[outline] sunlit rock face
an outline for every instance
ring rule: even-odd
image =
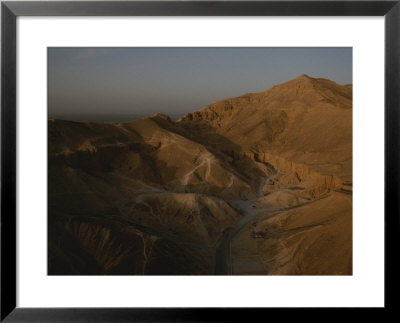
[[[84,123],[53,119],[48,121],[48,166],[49,274],[95,275],[201,275],[224,274],[347,275],[352,273],[352,87],[339,85],[331,81],[303,76],[259,93],[254,93],[215,102],[174,122],[167,115],[159,114],[125,123]]]

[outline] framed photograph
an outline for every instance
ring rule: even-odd
[[[326,308],[369,308],[394,309],[398,279],[394,273],[398,242],[399,94],[399,26],[400,4],[396,1],[89,1],[3,1],[1,7],[1,186],[1,320],[69,322],[88,321],[234,321],[273,309]]]

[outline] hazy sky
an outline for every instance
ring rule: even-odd
[[[197,110],[217,100],[250,92],[259,92],[304,74],[314,77],[327,78],[341,84],[352,84],[352,48],[346,48],[67,48],[48,48],[49,90],[49,113],[53,115],[78,114],[151,114],[159,112],[171,115],[183,114]]]

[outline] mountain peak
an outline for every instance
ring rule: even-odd
[[[305,79],[309,80],[313,79],[313,78],[305,74],[303,74],[299,75],[296,79]]]

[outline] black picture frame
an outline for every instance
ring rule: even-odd
[[[243,316],[267,319],[265,311],[279,311],[288,309],[254,308],[128,308],[22,308],[16,307],[17,292],[16,287],[16,144],[16,19],[20,16],[384,16],[385,20],[385,306],[383,310],[396,310],[396,296],[399,280],[396,266],[399,241],[399,167],[400,151],[399,147],[400,69],[400,0],[394,1],[253,1],[137,1],[89,1],[67,2],[49,1],[2,1],[1,6],[1,321],[12,322],[94,322],[193,321],[243,321]],[[335,315],[332,309],[326,309],[331,315]],[[290,309],[300,311],[305,309]],[[381,313],[382,309],[376,309]]]

